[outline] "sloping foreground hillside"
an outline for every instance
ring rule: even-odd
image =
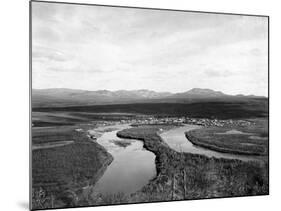
[[[173,150],[165,143],[161,139],[157,134],[159,128],[156,125],[154,128],[148,127],[141,127],[123,130],[118,133],[118,137],[139,139],[143,141],[145,149],[152,151],[156,156],[157,177],[139,191],[129,197],[129,201],[133,202],[152,201],[160,201],[184,199],[191,199],[234,196],[263,195],[268,193],[268,166],[267,162],[245,162],[237,160],[210,158],[200,155],[185,153],[180,153]]]
[[[113,158],[103,147],[96,143],[89,140],[86,135],[81,132],[76,132],[73,127],[62,126],[61,127],[37,128],[33,130],[32,171],[32,209],[52,208],[73,206],[83,199],[83,187],[95,184],[98,179],[102,176],[107,167],[111,162]]]

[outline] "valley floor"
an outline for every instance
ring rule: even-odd
[[[155,154],[156,177],[138,191],[127,196],[123,193],[102,195],[92,193],[95,184],[106,170],[107,166],[112,162],[113,158],[105,149],[91,138],[88,133],[89,128],[93,128],[93,124],[77,124],[68,126],[33,128],[33,146],[43,146],[47,143],[54,145],[61,143],[65,144],[59,145],[52,147],[35,148],[32,152],[33,209],[81,206],[88,206],[145,202],[222,197],[258,195],[263,195],[268,194],[269,189],[268,180],[268,164],[267,160],[246,162],[239,160],[209,157],[202,155],[180,152],[171,149],[158,135],[160,131],[168,130],[178,125],[173,124],[149,125],[141,124],[138,126],[117,132],[118,137],[126,139],[137,139],[143,141],[144,148]],[[212,133],[224,133],[229,130],[218,129],[216,130],[212,129]],[[262,143],[268,143],[268,140],[257,139]],[[254,129],[250,129],[257,132],[259,128]],[[205,128],[206,132],[211,129]],[[65,140],[69,141],[66,145]]]
[[[168,147],[158,135],[158,128],[144,127],[135,128],[121,131],[117,135],[124,138],[133,138],[143,140],[145,148],[155,153],[156,159],[157,177],[139,191],[129,197],[129,202],[137,202],[160,201],[188,199],[238,196],[261,195],[268,194],[268,167],[266,162],[245,162],[238,160],[211,158],[201,155],[186,153],[180,153],[175,151]]]
[[[188,140],[193,144],[197,146],[202,147],[220,152],[227,153],[231,153],[245,155],[254,155],[267,157],[268,153],[268,120],[264,118],[263,119],[254,119],[250,120],[251,124],[247,126],[232,126],[234,125],[223,127],[211,127],[194,130],[185,133]]]

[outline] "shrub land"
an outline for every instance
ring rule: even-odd
[[[81,190],[85,187],[95,184],[98,179],[102,176],[108,165],[112,162],[113,158],[103,147],[96,143],[89,140],[89,138],[82,132],[76,132],[73,127],[64,126],[66,127],[54,128],[42,128],[36,129],[34,133],[33,143],[39,144],[42,143],[59,143],[66,140],[73,140],[74,142],[63,146],[38,149],[32,150],[32,173],[33,209],[51,208],[60,207],[68,207],[75,206],[81,197]]]
[[[218,197],[261,195],[268,194],[268,162],[245,162],[238,160],[234,160],[219,158],[209,158],[205,156],[187,153],[180,153],[173,150],[164,142],[158,134],[159,128],[155,127],[136,127],[118,132],[118,136],[124,138],[132,138],[142,140],[146,149],[155,153],[156,159],[157,177],[151,181],[139,191],[131,195],[128,199],[129,202],[137,202],[160,201],[186,199],[211,198]]]
[[[156,155],[155,161],[157,174],[150,182],[138,191],[130,195],[122,193],[114,194],[104,194],[94,193],[95,184],[103,174],[113,158],[103,147],[88,137],[87,130],[94,125],[75,125],[32,128],[32,144],[37,147],[32,150],[32,199],[33,209],[53,208],[66,207],[144,202],[177,200],[235,196],[261,195],[268,194],[268,160],[246,162],[238,160],[211,158],[201,155],[177,152],[169,147],[157,133],[177,126],[175,125],[142,125],[121,131],[116,134],[121,138],[143,140],[144,148],[152,152]],[[260,120],[251,120],[256,123],[247,127],[223,128],[205,128],[199,131],[192,131],[191,135],[199,140],[198,143],[208,143],[208,147],[223,147],[233,153],[266,154],[268,138],[267,122]],[[229,134],[229,130],[235,130],[248,134]],[[129,142],[124,142],[121,146],[126,147]],[[239,147],[241,143],[249,147]],[[230,141],[224,142],[226,136]],[[206,137],[212,137],[213,142]],[[115,140],[114,144],[121,144]],[[254,145],[260,147],[250,147]],[[55,145],[61,143],[64,145]]]
[[[268,120],[264,119],[255,119],[251,125],[246,127],[226,127],[222,128],[218,127],[203,128],[186,132],[186,137],[195,145],[217,151],[222,152],[239,154],[254,155],[268,155]]]
[[[70,112],[79,113],[78,117],[82,117],[82,113],[87,113],[83,116],[89,118],[88,113],[119,113],[142,114],[147,115],[170,116],[186,116],[198,118],[211,118],[226,119],[253,118],[268,117],[268,99],[251,99],[253,100],[233,101],[206,101],[198,102],[176,103],[146,103],[124,104],[103,105],[85,106],[63,107],[41,107],[33,108],[33,112]]]

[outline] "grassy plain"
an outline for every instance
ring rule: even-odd
[[[105,105],[83,106],[61,107],[43,107],[33,108],[33,111],[40,112],[62,112],[95,113],[122,113],[137,114],[161,116],[186,116],[200,118],[212,118],[227,119],[231,118],[235,119],[242,118],[249,118],[266,117],[268,114],[268,99],[251,99],[253,100],[229,101],[210,101],[198,102],[176,103],[145,103],[125,104]]]
[[[252,119],[250,125],[245,127],[238,126],[228,127],[216,127],[204,128],[191,131],[186,133],[186,137],[195,145],[217,151],[222,152],[239,154],[254,155],[268,155],[268,119],[262,118],[264,119]]]
[[[61,110],[55,111],[49,110],[42,112],[33,111],[32,114],[32,120],[33,126],[38,127],[60,126],[74,126],[78,124],[82,124],[87,123],[94,121],[118,121],[124,119],[134,118],[137,114],[123,113],[99,113],[91,112],[90,110],[88,113],[86,108],[85,111],[74,111],[70,109],[66,108],[66,111],[59,111]],[[36,108],[32,110],[37,110]]]
[[[82,206],[108,204],[189,199],[235,196],[256,195],[268,194],[268,162],[243,162],[239,160],[234,160],[210,158],[203,156],[177,152],[171,149],[157,134],[160,128],[166,130],[171,129],[174,125],[164,125],[142,126],[124,130],[119,132],[118,136],[125,138],[132,138],[142,140],[145,148],[156,155],[156,164],[157,176],[139,191],[130,195],[124,195],[124,193],[93,196],[90,192],[85,191],[82,187],[88,187],[94,184],[98,180],[112,160],[112,156],[102,147],[88,138],[86,132],[90,122],[93,127],[95,120],[114,121],[134,117],[139,111],[149,115],[158,109],[152,105],[132,107],[115,106],[109,110],[116,113],[111,115],[97,114],[97,107],[61,108],[42,110],[33,112],[34,127],[32,129],[32,144],[37,145],[67,141],[73,141],[72,143],[62,146],[51,148],[37,149],[32,151],[33,209],[61,207]],[[168,111],[167,115],[188,113],[195,111],[195,116],[211,116],[219,111],[214,104],[209,110],[200,109],[206,113],[201,114],[196,110],[187,110],[194,107],[187,106],[181,107],[164,105],[155,113],[161,115]],[[264,125],[260,123],[251,129],[235,128],[244,132],[255,133],[262,137],[268,137],[268,131],[264,130]],[[239,105],[233,105],[239,110],[237,114],[252,116],[266,115],[266,113],[260,112],[259,107],[250,112]],[[234,116],[236,109],[227,113],[223,117]],[[135,112],[134,116],[130,113],[120,114],[123,110]],[[213,133],[222,133],[226,130],[218,130],[213,129]],[[101,107],[99,111],[106,111],[107,107]],[[75,131],[79,128],[83,128],[81,132]]]

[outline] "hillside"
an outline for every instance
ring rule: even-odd
[[[38,107],[56,107],[79,106],[100,105],[121,104],[144,103],[184,103],[207,102],[211,101],[222,102],[243,102],[254,101],[267,98],[254,96],[235,95],[228,95],[223,93],[219,91],[215,91],[210,89],[203,89],[195,88],[185,92],[180,93],[158,92],[143,89],[141,90],[133,90],[129,91],[125,90],[112,91],[104,90],[92,91],[69,89],[32,89],[32,104],[33,108]]]
[[[81,106],[69,107],[63,107],[33,108],[33,111],[38,112],[84,112],[88,114],[93,113],[125,113],[144,114],[148,115],[171,116],[186,116],[200,118],[217,118],[221,119],[238,118],[245,118],[268,117],[268,104],[267,100],[256,100],[258,101],[238,102],[212,102],[182,103],[148,103],[128,104],[106,105]]]

